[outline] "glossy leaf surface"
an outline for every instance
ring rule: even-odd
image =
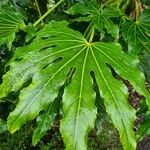
[[[136,146],[136,142],[133,130],[133,126],[135,119],[135,111],[128,103],[128,94],[127,89],[122,82],[114,78],[108,65],[113,67],[118,74],[123,78],[130,81],[130,82],[138,92],[146,97],[147,104],[150,108],[150,96],[144,85],[144,76],[138,69],[138,61],[135,57],[130,56],[123,52],[121,46],[117,43],[109,43],[99,42],[89,43],[82,35],[82,34],[69,28],[67,22],[54,22],[52,21],[36,34],[36,39],[31,44],[17,49],[15,54],[9,64],[11,69],[3,76],[3,82],[0,88],[0,98],[5,97],[12,91],[16,92],[30,79],[32,78],[31,84],[22,89],[19,97],[19,101],[14,111],[9,114],[8,121],[8,128],[11,133],[13,133],[17,130],[24,124],[33,119],[38,115],[40,111],[45,110],[51,104],[57,96],[60,88],[65,82],[68,74],[72,68],[76,69],[72,76],[70,84],[65,88],[63,96],[63,110],[64,114],[61,123],[60,131],[67,149],[87,149],[87,137],[89,132],[94,126],[97,111],[95,104],[95,92],[93,89],[93,80],[91,76],[91,72],[94,72],[99,89],[100,89],[101,95],[104,99],[104,103],[108,114],[119,132],[121,141],[125,150],[129,149],[134,150]],[[41,133],[40,138],[46,133],[47,127],[47,121],[42,123],[46,127]],[[51,111],[47,115],[51,118],[53,118],[54,113]],[[39,138],[33,140],[34,145],[38,142]],[[51,119],[48,122],[51,128]],[[42,126],[40,122],[38,126]]]

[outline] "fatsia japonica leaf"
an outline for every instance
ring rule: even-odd
[[[108,114],[119,132],[121,141],[125,150],[134,150],[136,146],[136,142],[133,130],[133,126],[135,119],[135,111],[128,103],[128,96],[127,89],[123,83],[115,78],[113,76],[109,66],[113,67],[118,74],[123,78],[130,81],[130,82],[139,93],[145,96],[147,103],[150,109],[150,96],[144,85],[144,76],[138,69],[138,65],[139,61],[135,58],[123,52],[121,46],[117,43],[111,43],[97,42],[89,43],[80,33],[69,28],[68,23],[64,21],[58,22],[51,21],[49,24],[45,25],[45,27],[36,34],[36,38],[32,43],[26,46],[18,48],[9,64],[11,69],[3,76],[3,82],[0,88],[0,98],[5,97],[12,91],[16,92],[32,77],[32,82],[26,87],[21,90],[19,97],[19,101],[14,111],[9,114],[8,121],[8,128],[11,133],[13,133],[17,130],[24,124],[29,121],[32,120],[44,109],[44,116],[48,106],[53,103],[58,94],[60,86],[63,86],[72,67],[75,70],[71,77],[71,81],[64,90],[63,99],[63,117],[61,121],[60,129],[64,142],[66,145],[66,149],[81,149],[83,150],[87,148],[87,137],[89,132],[94,126],[97,111],[95,104],[95,93],[93,89],[93,80],[91,76],[91,72],[94,73],[101,95],[104,99],[104,103]],[[35,145],[47,130],[47,122],[40,122],[39,126],[46,127],[42,132],[38,138],[32,141]],[[52,110],[48,115],[53,118],[54,114]],[[50,126],[53,119],[48,122]]]
[[[13,41],[14,41],[15,37],[15,33],[20,29],[24,30],[26,26],[23,19],[21,15],[12,9],[11,8],[7,9],[1,8],[0,13],[0,44],[5,43],[6,43],[9,49],[10,49]]]
[[[89,22],[90,20],[99,31],[104,31],[102,30],[107,29],[107,32],[111,34],[113,37],[117,37],[119,32],[119,28],[118,27],[110,18],[117,17],[121,15],[121,12],[119,10],[115,9],[112,7],[107,7],[103,9],[101,8],[100,4],[97,3],[96,0],[91,0],[88,2],[82,3],[80,2],[76,3],[76,4],[69,8],[69,10],[65,11],[67,13],[73,15],[78,15],[80,14],[81,16],[76,18],[75,21],[84,21]]]
[[[140,141],[147,135],[150,135],[150,113],[148,110],[148,113],[147,111],[145,115],[144,113],[144,119],[140,126],[138,130],[137,136],[137,140]]]
[[[137,54],[141,51],[142,45],[147,45],[145,44],[150,42],[150,9],[145,9],[142,13],[140,17],[137,21],[129,20],[127,20],[123,23],[122,28],[123,35],[128,45],[128,49],[129,53],[136,54]]]

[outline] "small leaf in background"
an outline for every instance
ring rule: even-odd
[[[123,23],[122,28],[123,35],[128,45],[128,49],[129,53],[136,54],[140,53],[142,45],[145,45],[145,43],[149,43],[150,41],[150,9],[147,9],[143,11],[140,17],[137,21],[129,20],[127,20]]]
[[[139,57],[141,64],[141,68],[145,75],[147,80],[150,81],[150,49],[147,49],[147,48],[143,50]],[[147,47],[149,47],[148,45]]]
[[[0,44],[5,43],[6,43],[9,49],[11,49],[12,43],[14,41],[15,37],[15,33],[21,29],[22,30],[23,30],[27,27],[26,26],[21,15],[14,11],[11,8],[6,10],[2,9],[0,11]]]
[[[7,122],[0,118],[0,134],[2,134],[8,131],[7,128]]]
[[[101,9],[100,5],[94,0],[95,1],[91,1],[83,3],[77,2],[79,3],[77,3],[66,11],[64,11],[68,14],[75,15],[83,15],[80,17],[78,17],[73,20],[81,22],[82,21],[84,21],[89,22],[90,20],[99,31],[103,31],[105,28],[109,34],[110,33],[113,37],[118,37],[119,31],[119,27],[110,19],[112,18],[121,16],[121,11],[118,10],[113,8],[114,7],[107,7],[103,9]]]
[[[54,6],[55,4],[55,0],[48,0],[47,5],[47,7],[48,9]]]
[[[36,120],[37,120],[37,126],[34,131],[32,139],[32,143],[34,147],[35,146],[47,132],[49,130],[50,130],[53,124],[55,118],[57,114],[59,104],[56,101],[56,100],[48,106],[44,111],[39,114]]]
[[[150,1],[148,0],[142,0],[142,4],[143,3],[146,5],[150,5]]]
[[[10,4],[10,0],[1,0],[0,3],[0,8],[1,10],[4,5],[5,5],[5,6]]]
[[[36,34],[37,28],[32,25],[33,24],[28,24],[25,30],[27,32],[26,41],[27,42],[33,38],[34,38],[35,34]]]
[[[141,123],[137,133],[137,140],[140,141],[145,137],[145,136],[150,135],[150,111],[148,111],[148,112],[144,114],[144,119],[142,123]]]

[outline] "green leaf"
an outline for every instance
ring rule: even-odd
[[[57,108],[58,103],[56,103],[55,101],[49,105],[45,110],[38,115],[37,120],[37,125],[36,129],[35,129],[33,134],[32,141],[33,146],[35,146],[47,132],[52,126],[57,113]]]
[[[34,38],[35,34],[37,30],[37,28],[32,26],[34,25],[29,23],[27,27],[26,28],[27,35],[26,38],[26,42],[27,42],[33,38]]]
[[[148,0],[142,0],[142,3],[148,5],[150,5],[150,1]]]
[[[2,134],[6,132],[7,130],[8,132],[7,127],[7,122],[0,118],[0,134]]]
[[[52,103],[57,96],[60,88],[64,83],[71,68],[75,68],[75,71],[72,76],[70,84],[65,88],[63,98],[63,110],[64,114],[61,122],[61,126],[60,130],[62,134],[64,142],[66,145],[66,149],[87,149],[87,137],[89,132],[94,126],[97,111],[95,104],[95,93],[92,86],[93,84],[93,80],[90,74],[94,72],[101,95],[104,99],[106,110],[118,131],[119,131],[121,141],[125,150],[134,150],[136,146],[136,142],[133,129],[133,125],[135,120],[135,111],[128,103],[128,94],[127,89],[121,81],[114,78],[108,65],[113,67],[118,74],[123,78],[129,81],[139,93],[145,96],[147,104],[150,109],[150,96],[144,85],[144,76],[139,70],[138,65],[139,61],[134,57],[123,52],[121,46],[117,43],[109,43],[99,42],[89,43],[80,33],[69,28],[68,27],[66,22],[54,22],[52,21],[36,34],[35,40],[29,45],[18,48],[9,64],[11,69],[3,76],[3,83],[0,87],[0,98],[7,96],[12,91],[16,92],[22,87],[25,82],[32,78],[31,84],[25,88],[21,90],[18,103],[14,111],[9,114],[8,121],[8,128],[11,133],[13,133],[17,130],[24,124],[33,119],[38,115],[41,110],[46,110],[48,106]]]
[[[100,6],[96,1],[96,0],[92,1],[91,1],[83,3],[77,2],[79,3],[77,3],[66,11],[65,12],[72,15],[80,15],[82,16],[75,19],[73,20],[78,21],[86,21],[89,22],[90,20],[99,31],[104,31],[102,30],[107,29],[107,32],[111,34],[114,37],[118,37],[119,29],[117,25],[113,23],[113,21],[109,18],[117,17],[121,15],[121,12],[119,10],[115,9],[112,7],[107,7],[103,9]]]
[[[150,81],[150,53],[149,49],[147,49],[149,47],[150,47],[150,46],[148,46],[146,46],[146,49],[144,49],[142,53],[139,57],[141,64],[142,71],[143,71],[145,75],[147,80]]]
[[[12,9],[11,8],[9,9],[1,9],[0,12],[0,44],[5,43],[6,43],[9,49],[10,49],[13,41],[14,41],[15,37],[15,33],[20,29],[25,29],[26,25],[24,23],[22,16],[16,12]]]
[[[149,43],[150,41],[150,10],[148,9],[143,11],[140,17],[137,21],[129,20],[130,21],[125,21],[122,26],[122,29],[123,35],[128,45],[128,49],[129,53],[136,54],[138,54],[141,50],[142,45],[145,45],[145,43]]]
[[[9,4],[9,0],[1,0],[0,3],[0,10],[4,5],[8,5]]]
[[[145,137],[145,136],[150,135],[150,112],[149,111],[145,114],[144,115],[144,120],[140,126],[138,130],[137,136],[137,140],[140,141]]]
[[[89,6],[85,4],[87,3],[81,3],[79,2],[77,3],[71,7],[67,10],[65,11],[67,14],[76,15],[81,14],[82,15],[86,15],[90,14],[88,7]],[[94,2],[95,4],[95,1]]]

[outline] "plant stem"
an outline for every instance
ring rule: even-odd
[[[87,36],[89,31],[90,33],[90,29],[92,25],[92,23],[90,23],[86,29],[84,33],[84,37],[86,37],[86,34]]]
[[[91,35],[89,41],[89,43],[91,43],[93,39],[95,32],[95,27],[93,26],[91,30]]]
[[[124,4],[122,8],[123,12],[125,11],[130,1],[131,0],[127,0],[125,4]]]
[[[89,37],[90,39],[91,31],[91,27],[87,35],[85,36],[87,41],[88,41]]]
[[[39,14],[40,19],[42,15],[40,10],[39,5],[37,0],[35,0],[35,4],[37,8],[38,14],[39,12]],[[41,24],[43,25],[43,20],[41,20]]]
[[[74,67],[72,68],[71,69],[71,70],[68,76],[67,77],[69,80],[73,74],[75,70],[75,67]]]
[[[135,0],[135,4],[136,14],[136,22],[138,20],[139,16],[139,5],[138,0]]]
[[[106,5],[112,2],[114,0],[108,0],[103,4]]]
[[[6,100],[2,100],[2,102],[9,102],[15,104],[15,101],[13,101],[9,99],[4,99]]]
[[[36,26],[46,17],[56,8],[63,2],[65,1],[63,0],[61,0],[57,3],[51,8],[42,16],[33,24],[34,28]]]

